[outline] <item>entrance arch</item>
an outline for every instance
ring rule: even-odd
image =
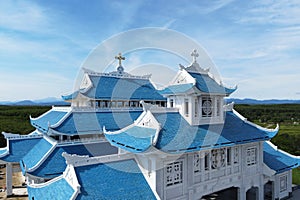
[[[253,187],[249,189],[246,193],[246,200],[258,200],[259,198],[259,191],[258,187]]]
[[[212,200],[210,199],[219,200],[229,200],[227,199],[233,200],[237,200],[238,198],[238,188],[234,187],[230,187],[232,188],[225,189],[208,195],[202,197],[201,200]]]

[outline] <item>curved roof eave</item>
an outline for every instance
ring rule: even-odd
[[[271,169],[277,172],[275,173],[277,174],[282,173],[289,170],[299,167],[300,167],[300,156],[295,156],[288,153],[284,151],[277,148],[274,144],[269,141],[265,141],[267,142],[264,142],[264,163]]]
[[[241,114],[236,111],[237,110],[232,109],[232,112],[238,117],[246,123],[250,125],[255,127],[256,128],[265,132],[270,138],[270,139],[276,136],[279,130],[279,124],[276,124],[276,127],[274,129],[270,129],[262,127],[254,123],[247,120],[247,118],[243,117]]]
[[[159,130],[153,128],[137,126],[136,124],[132,124],[120,130],[114,132],[110,132],[105,130],[105,127],[103,127],[103,132],[105,136],[105,137],[110,143],[112,145],[130,152],[135,153],[141,153],[146,151],[152,146],[156,143],[157,137]]]

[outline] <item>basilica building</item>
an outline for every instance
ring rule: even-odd
[[[7,174],[7,194],[12,196],[12,176],[15,171],[21,171],[27,182],[28,200],[78,199],[82,200],[101,199],[134,199],[191,200],[210,199],[214,196],[219,198],[245,200],[282,199],[290,196],[292,191],[292,169],[300,166],[300,158],[280,150],[269,141],[278,133],[279,126],[273,129],[267,129],[250,122],[234,109],[234,103],[225,104],[224,98],[230,96],[237,88],[226,87],[223,83],[215,79],[208,69],[199,65],[197,50],[191,53],[193,60],[189,66],[181,66],[171,83],[160,89],[152,83],[150,75],[138,76],[127,73],[122,64],[124,57],[120,54],[115,58],[120,61],[115,72],[99,73],[86,69],[79,89],[61,97],[72,105],[68,107],[55,107],[35,119],[30,116],[30,124],[37,129],[28,135],[3,133],[7,141],[7,147],[0,149],[0,162],[6,164]],[[18,168],[12,168],[17,164]]]

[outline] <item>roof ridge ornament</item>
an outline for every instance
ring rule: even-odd
[[[119,65],[117,69],[117,70],[121,75],[124,71],[124,68],[122,66],[122,60],[125,60],[125,56],[124,58],[120,52],[117,57],[116,55],[115,58],[115,59],[119,60]]]
[[[193,63],[197,63],[197,57],[199,57],[199,54],[196,49],[194,49],[191,54],[191,55],[193,58]]]

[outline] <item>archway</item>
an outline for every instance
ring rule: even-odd
[[[274,182],[272,181],[267,182],[264,186],[264,200],[273,200],[274,198]]]
[[[246,193],[246,200],[258,200],[259,195],[258,197],[258,191],[259,193],[258,187],[253,187],[249,189]]]
[[[229,200],[227,199],[233,200],[237,200],[238,198],[238,188],[234,187],[232,187],[230,188],[213,193],[205,196],[200,199],[203,200]]]

